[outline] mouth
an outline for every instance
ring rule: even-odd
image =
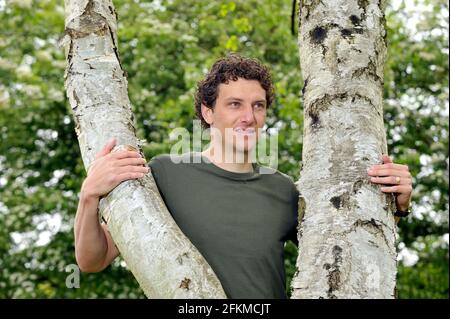
[[[255,128],[250,128],[252,127],[247,128],[237,127],[239,128],[234,128],[233,131],[240,135],[246,136],[250,136],[255,134],[256,132]]]

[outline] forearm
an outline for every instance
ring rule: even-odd
[[[77,262],[82,271],[93,272],[102,270],[107,253],[108,247],[104,232],[98,220],[97,214],[97,210],[99,202],[99,198],[87,196],[82,190],[75,220],[75,250]]]

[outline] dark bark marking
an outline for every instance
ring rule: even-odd
[[[358,94],[354,94],[352,98],[352,102],[353,104],[356,100],[357,99],[366,101],[369,104],[375,109],[380,116],[382,115],[375,105],[371,99],[366,96],[365,96]]]
[[[316,6],[320,3],[322,3],[322,1],[310,1],[310,4],[304,4],[303,0],[300,0],[299,7],[299,12],[303,11],[304,13],[305,11],[305,17],[306,21],[310,16],[310,12],[314,10]]]
[[[387,44],[387,22],[385,14],[385,12],[381,6],[380,4],[381,14],[382,12],[380,19],[380,23],[382,27],[382,30],[384,30],[384,34],[382,38],[383,40],[383,44],[386,48]]]
[[[118,62],[122,71],[123,71],[123,69],[119,55],[117,44],[115,43],[114,34],[111,28],[108,26],[109,31],[113,45],[114,52],[116,56]],[[124,73],[124,77],[125,75],[127,73]]]
[[[318,128],[320,125],[319,115],[318,114],[313,112],[309,112],[308,114],[311,120],[311,122],[310,124],[312,128]]]
[[[127,126],[130,132],[132,132],[134,134],[136,133],[136,129],[133,124],[134,123],[132,123],[128,121],[127,124]]]
[[[94,1],[90,0],[85,7],[82,15],[78,17],[77,29],[66,28],[65,32],[73,38],[81,38],[86,36],[90,34],[102,35],[106,34],[107,26],[107,22],[105,18],[101,15],[94,11]]]
[[[370,1],[368,0],[359,0],[357,1],[359,6],[359,7],[365,11],[367,7],[368,6]]]
[[[326,94],[321,98],[316,100],[312,103],[311,104],[309,108],[311,109],[318,110],[323,110],[327,109],[331,102],[337,100],[344,100],[349,98],[350,97],[347,92],[342,92],[344,93],[330,94]]]
[[[299,31],[301,27],[301,24],[302,20],[301,22],[302,15],[301,17],[302,12],[303,0],[299,0],[297,12],[298,20],[297,24],[298,28]]]
[[[362,34],[363,32],[362,28],[345,28],[340,30],[342,36],[345,38],[350,39],[348,38],[353,38],[354,34]]]
[[[376,233],[380,234],[387,246],[391,249],[391,245],[388,240],[383,230],[383,225],[387,226],[382,223],[372,218],[369,220],[363,220],[359,219],[353,223],[353,224],[349,230],[344,233],[349,233],[353,231],[356,231],[357,228],[363,228],[367,230],[368,232],[372,233]]]
[[[74,107],[72,107],[72,109],[76,109],[80,103],[80,100],[78,96],[77,95],[75,90],[73,90],[73,96],[76,102],[76,106]]]
[[[323,265],[323,268],[328,271],[327,278],[328,276],[328,284],[329,288],[327,293],[328,299],[337,299],[334,292],[340,289],[341,283],[341,276],[340,267],[342,263],[342,253],[343,249],[340,246],[336,245],[332,249],[332,254],[334,259],[333,264],[327,263]]]
[[[75,126],[76,135],[79,137],[81,133],[80,127],[81,119],[81,115],[77,114],[74,112],[73,111],[74,116],[74,120]]]
[[[298,239],[302,238],[303,234],[303,228],[302,226],[303,220],[305,216],[306,207],[306,203],[303,196],[299,196],[298,203],[298,222],[297,229]]]
[[[306,115],[310,117],[311,118],[311,122],[310,124],[312,128],[318,128],[320,124],[320,116],[319,118],[320,113],[328,108],[332,101],[337,100],[335,99],[343,100],[348,98],[348,95],[345,91],[344,93],[336,94],[331,94],[333,95],[326,94],[321,98],[316,100],[310,104],[306,111]]]
[[[368,243],[373,246],[377,248],[379,248],[379,246],[374,242],[370,240],[369,239]]]
[[[341,29],[341,35],[346,38],[351,36],[353,33],[351,29]]]
[[[370,78],[371,78],[375,81],[380,83],[380,85],[383,85],[383,80],[377,73],[375,64],[371,59],[367,65],[367,66],[360,68],[356,69],[351,75],[351,78],[357,78],[363,76],[361,75],[365,75]]]
[[[356,181],[353,185],[353,192],[354,194],[358,193],[364,183],[363,180],[360,179]]]
[[[346,192],[342,194],[341,195],[332,197],[330,200],[330,201],[336,209],[345,208],[350,208],[351,205],[350,200],[350,196],[348,192]]]
[[[361,20],[365,20],[366,14],[366,9],[369,4],[369,0],[358,0],[357,2],[359,7],[363,10],[362,17],[361,15]]]
[[[302,95],[304,96],[307,85],[308,85],[309,77],[305,79],[304,84],[302,88]]]
[[[73,65],[72,61],[73,53],[73,42],[71,38],[70,39],[69,50],[67,58],[69,64],[68,71],[70,72],[72,68],[72,63]]]
[[[189,285],[191,281],[190,279],[185,277],[181,282],[180,286],[179,287],[179,288],[183,288],[187,290],[189,290]]]
[[[357,220],[354,224],[354,226],[368,226],[373,227],[378,230],[382,229],[381,228],[381,224],[379,224],[374,220],[376,219],[371,218],[371,220]]]
[[[319,26],[310,31],[310,34],[311,42],[315,44],[319,44],[323,43],[323,42],[327,36],[327,29],[323,27]]]
[[[330,30],[334,28],[341,29],[339,25],[335,23],[329,23],[327,24],[315,27],[314,29],[309,32],[309,38],[310,42],[314,45],[316,45],[321,48],[322,54],[324,57],[326,54],[328,49],[329,48],[323,44],[325,43],[323,43],[327,36],[329,31]]]
[[[360,18],[355,15],[351,15],[349,18],[353,25],[356,26],[360,26],[361,21]]]
[[[330,95],[326,94],[321,98],[316,100],[307,108],[306,115],[310,117],[311,121],[310,124],[311,128],[315,129],[320,127],[320,120],[319,113],[329,108],[328,107],[331,102],[331,101],[337,98],[345,98],[347,97],[347,93],[343,93],[343,94],[334,95]]]
[[[335,196],[330,199],[330,201],[336,209],[339,209],[341,205],[341,200],[340,196]]]
[[[186,253],[184,253],[176,258],[176,260],[181,266],[183,263],[183,258],[187,258],[188,257],[188,253],[184,252]]]

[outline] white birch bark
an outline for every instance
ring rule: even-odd
[[[65,0],[65,37],[62,44],[66,47],[67,66],[65,86],[76,124],[76,131],[85,167],[89,167],[95,155],[112,136],[117,138],[118,144],[140,151],[140,144],[135,135],[134,120],[127,92],[127,82],[118,56],[116,30],[117,26],[115,11],[111,0]],[[175,223],[161,198],[151,173],[141,179],[123,182],[106,197],[101,200],[100,213],[106,221],[112,236],[121,254],[148,298],[227,298],[219,281],[206,261]]]
[[[372,0],[336,0],[330,1],[304,0],[299,3],[299,49],[304,85],[304,133],[301,176],[297,184],[300,193],[299,204],[299,253],[297,261],[297,271],[292,282],[292,298],[394,298],[396,282],[396,227],[392,212],[395,206],[392,195],[383,195],[378,185],[371,183],[366,170],[374,164],[382,164],[381,154],[388,152],[383,121],[383,70],[386,50],[384,16],[384,1]]]

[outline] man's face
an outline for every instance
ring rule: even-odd
[[[234,153],[242,153],[246,155],[255,148],[261,129],[265,125],[267,103],[266,98],[266,93],[258,81],[239,78],[237,81],[231,81],[227,84],[223,83],[218,86],[218,94],[214,108],[212,109],[202,106],[202,113],[205,120],[211,127],[211,133],[217,146],[217,133],[220,133],[222,148],[226,153],[228,149]]]

